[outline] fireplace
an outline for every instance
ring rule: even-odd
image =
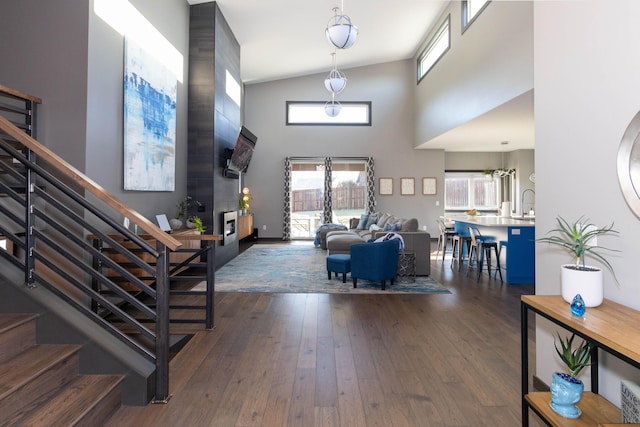
[[[223,212],[223,222],[222,220],[223,228],[223,245],[227,245],[237,240],[237,211],[230,211],[228,212]]]

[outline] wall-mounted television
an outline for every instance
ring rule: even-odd
[[[242,126],[237,139],[236,144],[233,150],[227,150],[227,156],[226,165],[224,171],[224,176],[231,178],[238,178],[240,173],[246,173],[248,169],[253,153],[257,139],[257,137],[246,128]]]

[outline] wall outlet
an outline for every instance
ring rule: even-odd
[[[427,226],[425,225],[422,226],[423,231],[427,231]]]
[[[436,202],[436,206],[440,206],[440,202],[438,199]]]
[[[266,231],[267,230],[267,226],[265,225],[263,225],[262,228],[262,230]]]

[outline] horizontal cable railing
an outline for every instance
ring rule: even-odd
[[[168,399],[168,385],[170,285],[171,277],[188,268],[189,263],[202,257],[206,260],[206,291],[202,292],[207,298],[205,322],[210,329],[213,324],[213,252],[215,236],[194,237],[206,243],[184,262],[171,266],[169,254],[180,250],[183,243],[163,231],[24,132],[7,118],[0,116],[0,233],[5,238],[6,250],[0,251],[0,255],[24,270],[26,285],[45,287],[130,347],[154,363],[156,368],[154,401],[162,402]],[[139,235],[122,225],[123,216],[147,234]],[[109,319],[115,319],[136,333],[127,335]],[[151,349],[137,338],[155,343]],[[104,274],[107,269],[114,274]]]

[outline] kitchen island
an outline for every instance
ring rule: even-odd
[[[496,241],[506,241],[508,245],[506,250],[502,250],[500,262],[503,269],[502,273],[506,283],[511,284],[534,284],[535,280],[535,219],[531,217],[517,218],[493,216],[481,216],[454,215],[445,217],[449,221],[454,222],[454,229],[461,235],[469,236],[469,226],[476,226],[484,237],[491,237]]]

